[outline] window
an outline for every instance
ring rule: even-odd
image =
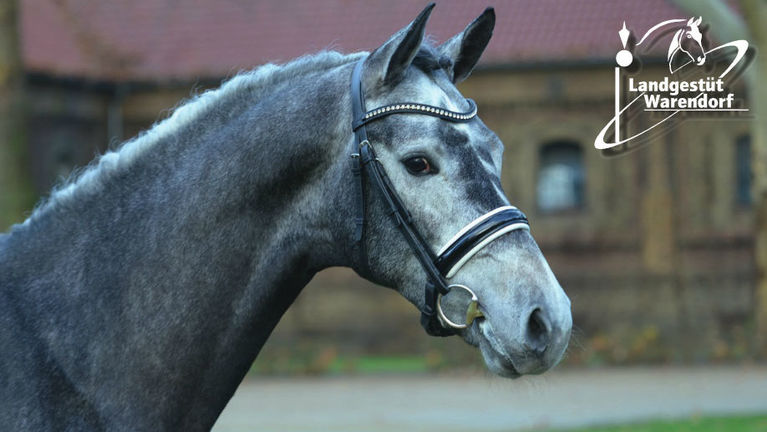
[[[556,141],[543,146],[540,151],[540,166],[537,185],[537,200],[539,209],[543,212],[555,212],[581,208],[584,204],[584,173],[581,148],[578,143],[570,141]]]
[[[744,206],[751,205],[752,201],[751,196],[752,175],[751,170],[751,140],[749,135],[742,135],[736,139],[736,196],[737,204]]]

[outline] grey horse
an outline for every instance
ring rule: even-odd
[[[219,88],[194,98],[149,130],[103,156],[40,203],[28,219],[0,237],[0,430],[206,430],[211,428],[284,312],[316,272],[331,266],[347,266],[359,271],[362,265],[354,244],[353,184],[347,149],[352,141],[350,78],[355,63],[364,58],[363,85],[369,109],[406,99],[458,111],[466,103],[454,85],[469,76],[490,38],[496,17],[489,8],[463,31],[438,47],[422,41],[430,7],[371,53],[342,54],[324,51],[278,66],[269,64],[233,77]],[[500,184],[503,143],[477,117],[466,123],[450,123],[428,115],[392,115],[368,126],[369,141],[428,244],[436,250],[463,227],[491,209],[509,205]],[[518,229],[493,241],[467,262],[451,280],[474,288],[484,315],[458,334],[470,344],[478,346],[490,371],[509,377],[545,372],[561,359],[571,331],[570,303],[528,231]],[[423,305],[424,272],[375,193],[366,193],[366,278],[396,290],[420,309]]]

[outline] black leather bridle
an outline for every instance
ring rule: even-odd
[[[447,336],[455,334],[456,330],[470,325],[474,318],[482,315],[478,309],[477,298],[471,290],[461,285],[449,285],[447,281],[461,265],[480,249],[504,233],[517,229],[529,229],[528,220],[521,211],[511,206],[504,206],[489,212],[466,226],[437,254],[433,252],[413,222],[410,214],[397,194],[367,138],[366,124],[393,114],[417,114],[433,116],[447,121],[460,123],[472,121],[478,110],[473,100],[467,99],[470,109],[466,112],[456,112],[433,106],[411,102],[392,104],[366,111],[361,79],[364,59],[355,65],[351,81],[352,110],[353,116],[352,123],[355,139],[352,145],[350,165],[353,175],[356,204],[355,231],[354,238],[355,246],[359,250],[361,273],[369,274],[367,253],[364,238],[366,219],[364,188],[365,176],[369,179],[372,191],[378,191],[387,206],[387,210],[402,233],[428,276],[425,292],[425,300],[421,315],[421,324],[430,336]],[[454,324],[444,316],[439,305],[440,296],[445,295],[455,286],[467,289],[472,295],[472,300],[465,324]]]

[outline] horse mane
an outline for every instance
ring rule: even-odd
[[[681,37],[682,33],[686,30],[682,28],[675,33],[672,39],[667,55],[667,61],[670,61],[672,57],[677,50],[680,46],[680,42],[679,41]]]
[[[105,179],[125,169],[140,156],[171,135],[194,122],[234,96],[245,91],[255,91],[273,86],[285,81],[314,71],[333,68],[359,59],[368,53],[343,54],[335,51],[320,51],[320,52],[303,56],[281,65],[268,63],[251,70],[239,73],[227,80],[220,86],[179,102],[169,116],[154,123],[150,128],[102,155],[97,155],[95,159],[83,168],[74,170],[67,179],[54,186],[49,196],[40,201],[24,224],[25,225],[45,210],[70,199],[76,194],[86,190],[93,190],[102,185]]]

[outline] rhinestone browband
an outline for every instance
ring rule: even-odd
[[[354,125],[355,130],[365,124],[384,116],[403,113],[423,114],[441,118],[442,119],[454,122],[466,122],[477,116],[477,107],[473,100],[467,98],[466,100],[470,107],[469,111],[463,112],[456,112],[429,105],[417,103],[405,103],[393,104],[380,107],[365,113],[361,120]]]

